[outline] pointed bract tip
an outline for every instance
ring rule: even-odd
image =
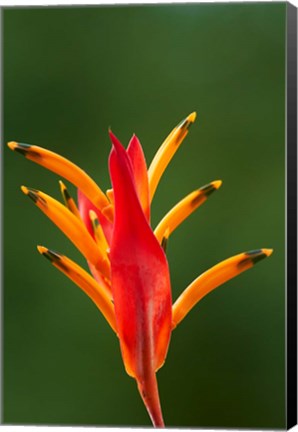
[[[248,265],[246,264],[250,263],[254,265],[260,261],[268,257],[272,254],[273,250],[274,249],[268,249],[262,248],[264,249],[260,249],[248,251],[244,253],[245,258],[244,258],[238,263],[238,267],[242,267]]]
[[[15,142],[16,141],[10,141],[12,142],[8,142],[7,144],[10,149],[19,153],[26,157],[28,153],[31,150],[29,150],[32,146],[28,144]]]
[[[109,130],[109,134],[113,147],[116,151],[122,148],[123,147],[121,143],[118,139],[114,134],[110,128]]]
[[[97,217],[95,212],[93,212],[95,211],[91,209],[90,211],[89,209],[89,216],[93,218]]]
[[[197,114],[196,112],[193,112],[185,119],[192,123],[196,120]]]
[[[37,249],[40,254],[45,254],[48,250],[46,247],[39,245],[38,244]]]
[[[39,253],[49,260],[52,263],[59,264],[59,266],[64,268],[63,264],[59,261],[61,261],[61,255],[58,253],[43,246],[38,245],[37,248]],[[65,270],[67,270],[66,267]]]
[[[92,210],[89,210],[89,215],[90,219],[95,221],[97,220],[98,222],[98,219],[97,214],[93,211],[95,210],[90,209]]]
[[[99,222],[97,215],[93,210],[89,210],[89,217],[92,224],[94,234],[96,230],[99,225],[100,225]]]
[[[203,193],[207,197],[210,195],[221,186],[222,183],[219,179],[218,181],[214,181],[208,184],[201,187],[198,191],[198,192]]]
[[[213,181],[212,183],[215,188],[215,189],[219,189],[221,186],[223,182],[220,180],[215,180],[217,181]]]
[[[181,131],[189,130],[190,127],[194,122],[196,118],[196,112],[194,112],[190,114],[183,120],[177,125],[177,129]]]
[[[273,249],[265,248],[261,248],[263,249],[252,250],[245,253],[248,257],[249,256],[253,258],[253,257],[263,255],[265,257],[267,257],[271,255],[273,251]]]
[[[32,199],[35,204],[37,203],[41,204],[45,206],[47,205],[47,203],[45,199],[39,195],[39,191],[35,189],[26,187],[25,186],[21,186],[21,188],[22,192],[26,195],[31,199]]]
[[[18,145],[18,143],[14,141],[11,141],[7,143],[7,145],[10,149],[14,151],[15,149]]]
[[[62,190],[66,189],[66,187],[62,180],[59,180],[59,184],[61,189]]]

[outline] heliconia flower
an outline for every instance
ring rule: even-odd
[[[202,274],[190,284],[172,306],[170,275],[165,251],[168,238],[176,228],[214,192],[222,185],[220,180],[214,181],[192,192],[175,205],[164,217],[153,231],[150,224],[150,209],[152,200],[160,179],[173,156],[188,133],[189,128],[196,118],[196,113],[192,113],[171,132],[157,152],[148,170],[141,145],[137,137],[133,136],[126,150],[114,134],[110,131],[112,146],[108,165],[113,188],[104,193],[99,187],[83,170],[62,156],[37,146],[14,142],[7,143],[10,148],[68,180],[78,188],[78,207],[61,180],[60,186],[65,205],[40,191],[22,186],[22,191],[31,198],[39,209],[60,228],[86,258],[92,275],[64,255],[39,245],[38,250],[56,267],[80,287],[91,299],[102,313],[119,339],[122,356],[126,372],[136,380],[140,394],[155,427],[165,427],[160,404],[156,373],[165,361],[172,331],[204,296],[220,285],[250,268],[261,259],[271,255],[273,249],[260,249],[238,254],[221,262]]]

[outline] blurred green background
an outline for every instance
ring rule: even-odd
[[[177,123],[196,109],[198,119],[161,180],[153,205],[153,226],[185,194],[213,180],[223,179],[223,186],[171,236],[168,251],[174,299],[199,274],[221,260],[240,252],[263,247],[274,247],[272,257],[214,291],[199,303],[173,334],[166,364],[157,374],[166,426],[206,427],[285,428],[285,326],[284,258],[285,146],[285,3],[211,4],[65,8],[12,8],[3,10],[4,38],[4,143],[13,140],[39,145],[62,154],[81,166],[106,190],[110,186],[107,165],[110,144],[107,132],[110,125],[125,145],[134,131],[140,137],[149,164],[164,138]],[[36,245],[41,244],[66,254],[86,268],[84,260],[72,245],[59,231],[19,190],[22,184],[42,190],[59,199],[58,177],[4,147],[4,371],[3,411],[5,423],[150,426],[150,421],[132,379],[125,374],[117,339],[91,301],[70,281],[37,253]],[[76,190],[68,184],[73,195]]]

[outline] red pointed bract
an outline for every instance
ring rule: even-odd
[[[149,193],[149,186],[147,168],[146,162],[142,147],[136,135],[133,135],[132,139],[131,139],[127,149],[127,153],[129,157],[133,171],[136,189],[140,202],[146,217],[149,222],[150,218],[150,214]]]
[[[117,326],[122,355],[127,373],[137,379],[139,389],[151,417],[156,425],[163,425],[159,402],[155,372],[164,362],[168,347],[171,331],[171,292],[168,266],[166,258],[147,221],[143,211],[137,194],[130,160],[125,150],[115,136],[110,133],[114,147],[110,156],[110,173],[113,186],[115,203],[115,212],[114,227],[110,253],[112,290],[114,302]]]

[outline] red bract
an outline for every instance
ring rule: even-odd
[[[91,298],[118,336],[124,365],[128,374],[136,379],[139,391],[154,426],[163,428],[164,424],[159,398],[156,371],[164,364],[172,331],[204,296],[223,283],[241,273],[272,253],[272,249],[260,249],[236,255],[219,263],[201,275],[189,285],[172,305],[169,270],[165,250],[168,238],[176,228],[216,190],[221,186],[221,180],[214,181],[192,192],[176,204],[164,217],[154,230],[150,227],[150,206],[159,181],[165,169],[187,134],[190,126],[197,116],[193,112],[173,130],[159,149],[148,170],[141,145],[137,137],[133,136],[126,150],[111,131],[112,149],[109,160],[109,166],[112,188],[105,194],[85,172],[66,159],[54,153],[36,146],[12,142],[8,144],[11,149],[66,178],[78,187],[79,210],[62,182],[60,184],[65,206],[42,192],[24,187],[22,189],[35,203],[65,234],[85,256],[93,277],[67,257],[42,246],[37,249],[56,267],[71,279]]]
[[[160,427],[163,423],[159,405],[159,401],[155,378],[155,371],[163,364],[168,347],[171,329],[171,293],[168,266],[164,252],[154,235],[149,225],[141,204],[142,189],[149,189],[141,183],[138,197],[136,182],[139,176],[135,169],[136,165],[131,164],[135,153],[127,153],[114,135],[110,133],[111,138],[114,146],[110,156],[110,173],[114,192],[115,208],[115,214],[114,225],[110,256],[111,262],[111,283],[115,309],[116,321],[123,359],[127,373],[136,378],[142,396],[147,406],[153,421]],[[143,177],[142,182],[148,184],[147,178]]]

